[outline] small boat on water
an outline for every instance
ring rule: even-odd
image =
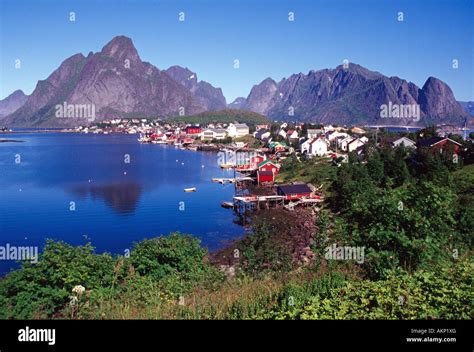
[[[225,208],[233,208],[234,206],[233,202],[226,201],[222,201],[221,204],[222,207]]]
[[[235,167],[235,164],[231,163],[224,163],[220,164],[220,166],[221,168],[226,169]]]
[[[193,188],[186,188],[185,187],[184,192],[195,192],[197,191],[196,187],[191,187]]]

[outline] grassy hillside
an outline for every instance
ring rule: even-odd
[[[329,188],[336,176],[337,168],[330,163],[327,158],[322,158],[316,157],[306,161],[299,162],[290,158],[286,159],[282,164],[282,168],[276,179],[276,183],[288,183],[297,181],[311,183],[318,188],[322,184],[322,190],[327,194],[329,194]]]
[[[188,116],[180,116],[171,118],[170,121],[185,122],[195,124],[208,124],[212,122],[230,123],[236,121],[250,125],[265,124],[269,124],[272,122],[264,116],[257,113],[252,112],[248,111],[231,109],[225,109],[225,110],[206,112],[201,113],[196,115]]]

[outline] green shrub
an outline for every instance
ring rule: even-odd
[[[302,309],[301,313],[295,318],[308,319],[473,319],[473,295],[472,290],[474,266],[472,260],[465,259],[445,267],[436,272],[418,271],[412,275],[401,271],[393,271],[386,280],[349,282],[343,287],[331,290],[329,295],[325,297],[313,297],[313,301]]]
[[[90,244],[83,246],[72,246],[63,242],[56,242],[48,240],[37,264],[25,263],[22,268],[9,273],[0,283],[0,318],[11,318],[24,319],[36,317],[50,317],[58,313],[68,304],[72,289],[78,284],[89,290],[112,285],[114,270],[114,259],[108,254],[97,255]]]
[[[136,244],[131,252],[129,260],[130,263],[138,274],[149,277],[160,282],[161,286],[168,291],[174,293],[178,296],[186,291],[193,284],[199,284],[206,287],[211,286],[217,282],[222,281],[223,275],[209,263],[206,257],[207,250],[200,245],[200,240],[190,235],[186,235],[174,233],[168,236],[162,236],[157,238],[144,240]]]

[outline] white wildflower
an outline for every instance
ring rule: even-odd
[[[85,292],[85,288],[82,286],[80,285],[75,286],[72,290],[72,294],[73,293],[80,296]]]

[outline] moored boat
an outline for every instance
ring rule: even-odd
[[[197,191],[196,187],[192,187],[190,188],[186,188],[185,187],[184,192],[195,192]]]

